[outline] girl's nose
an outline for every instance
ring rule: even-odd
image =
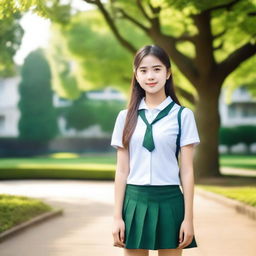
[[[154,73],[150,71],[149,71],[147,75],[147,78],[150,79],[154,79]]]

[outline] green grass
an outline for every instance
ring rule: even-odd
[[[46,204],[39,200],[23,196],[16,196],[4,194],[0,194],[0,232],[2,232],[11,228],[12,227],[24,222],[34,217],[39,215],[53,210],[52,207]]]
[[[241,155],[221,155],[220,158],[220,165],[223,167],[228,167],[241,168],[251,170],[256,170],[256,157],[252,155],[245,155],[247,156]]]
[[[237,186],[235,187],[223,186],[219,186],[199,185],[195,185],[198,187],[214,193],[220,194],[226,197],[237,200],[252,206],[256,207],[256,187],[250,187],[252,186],[245,187],[241,187]]]
[[[56,154],[52,157],[19,158],[5,158],[0,160],[0,179],[40,178],[44,178],[79,179],[114,179],[115,173],[116,163],[116,154],[105,155],[101,156],[90,155],[82,157],[76,156],[68,157],[64,153],[64,158],[56,157]]]
[[[49,156],[28,158],[2,158],[0,161],[0,168],[19,167],[29,166],[33,166],[33,164],[48,166],[62,165],[67,166],[73,165],[77,166],[87,164],[101,164],[116,165],[116,153],[110,153],[105,155],[89,154],[84,156],[80,156],[76,154],[66,153],[60,153],[58,154],[53,154]],[[252,155],[220,155],[220,162],[221,166],[239,168],[253,169],[256,170],[256,157]]]
[[[47,156],[28,158],[4,158],[0,160],[0,179],[42,178],[83,179],[114,179],[116,164],[116,153],[98,154],[86,154],[82,156],[72,153],[57,153]],[[252,156],[231,155],[221,155],[220,160],[221,166],[240,168],[245,168],[251,170],[256,170],[256,158]]]

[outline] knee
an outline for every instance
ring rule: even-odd
[[[181,256],[182,254],[182,249],[159,249],[158,252],[158,256]]]
[[[148,256],[149,254],[149,250],[143,249],[130,249],[124,248],[124,256]]]

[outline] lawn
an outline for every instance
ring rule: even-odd
[[[6,158],[0,160],[0,179],[37,179],[49,178],[64,179],[107,179],[114,180],[116,164],[116,153],[103,154],[99,155],[93,154],[87,154],[82,156],[70,153],[62,153],[39,157],[29,158]],[[15,196],[0,194],[0,232],[1,232],[43,213],[51,210],[50,206],[38,200],[29,198],[22,196]],[[206,179],[202,182],[195,185],[209,191],[243,202],[252,206],[256,207],[256,192],[255,179],[246,177],[223,177],[218,178]],[[256,160],[254,156],[228,155],[221,155],[220,160],[221,166],[248,169],[256,171]]]
[[[0,179],[9,179],[32,178],[56,178],[69,179],[73,178],[80,179],[113,179],[115,174],[115,168],[116,154],[105,155],[101,155],[89,154],[86,156],[81,156],[74,154],[53,154],[53,155],[44,157],[24,158],[5,158],[0,160]]]
[[[33,178],[57,178],[68,179],[72,178],[83,179],[114,179],[116,164],[116,152],[103,154],[88,154],[80,155],[72,153],[58,153],[46,156],[27,158],[4,158],[0,160],[0,179],[8,179]],[[256,170],[256,157],[248,155],[246,156],[236,155],[223,155],[219,157],[221,166],[237,168],[243,168],[254,171]]]
[[[212,192],[222,195],[231,199],[234,199],[242,202],[252,206],[256,207],[256,187],[250,186],[240,187],[242,186],[224,186],[196,185],[198,187],[206,190]]]
[[[116,164],[116,153],[100,154],[86,154],[81,156],[76,154],[68,153],[61,153],[48,156],[31,158],[20,158],[0,159],[0,179],[27,179],[31,178],[36,179],[50,179],[105,179],[114,180]],[[197,185],[203,185],[205,189],[215,192],[234,199],[240,200],[254,206],[256,205],[255,190],[255,178],[236,177],[230,178],[224,176],[216,179],[212,184],[207,181]],[[221,166],[249,169],[256,172],[256,160],[254,156],[228,155],[221,155],[220,160]]]
[[[228,167],[241,168],[245,169],[252,170],[256,171],[256,159],[255,155],[245,155],[247,156],[241,155],[221,155],[220,158],[220,165],[223,167]]]
[[[29,220],[33,218],[46,212],[53,211],[52,207],[39,200],[36,199],[23,196],[16,196],[4,194],[0,194],[0,232],[2,232],[11,228],[12,227]]]

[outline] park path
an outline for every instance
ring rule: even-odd
[[[64,214],[36,225],[0,243],[0,256],[53,256],[94,256],[98,255],[115,256],[123,255],[123,249],[112,246],[112,233],[111,235],[114,191],[114,181],[55,180],[9,180],[11,181],[0,181],[0,193],[4,193],[29,196],[39,198],[53,205],[64,209]],[[233,209],[227,207],[217,202],[209,200],[199,195],[195,191],[194,206],[194,224],[195,234],[199,247],[187,249],[183,250],[183,256],[242,256],[240,255],[252,256],[256,255],[256,245],[255,241],[256,233],[256,222],[244,215],[238,213]],[[157,251],[150,251],[151,256],[157,255]]]

